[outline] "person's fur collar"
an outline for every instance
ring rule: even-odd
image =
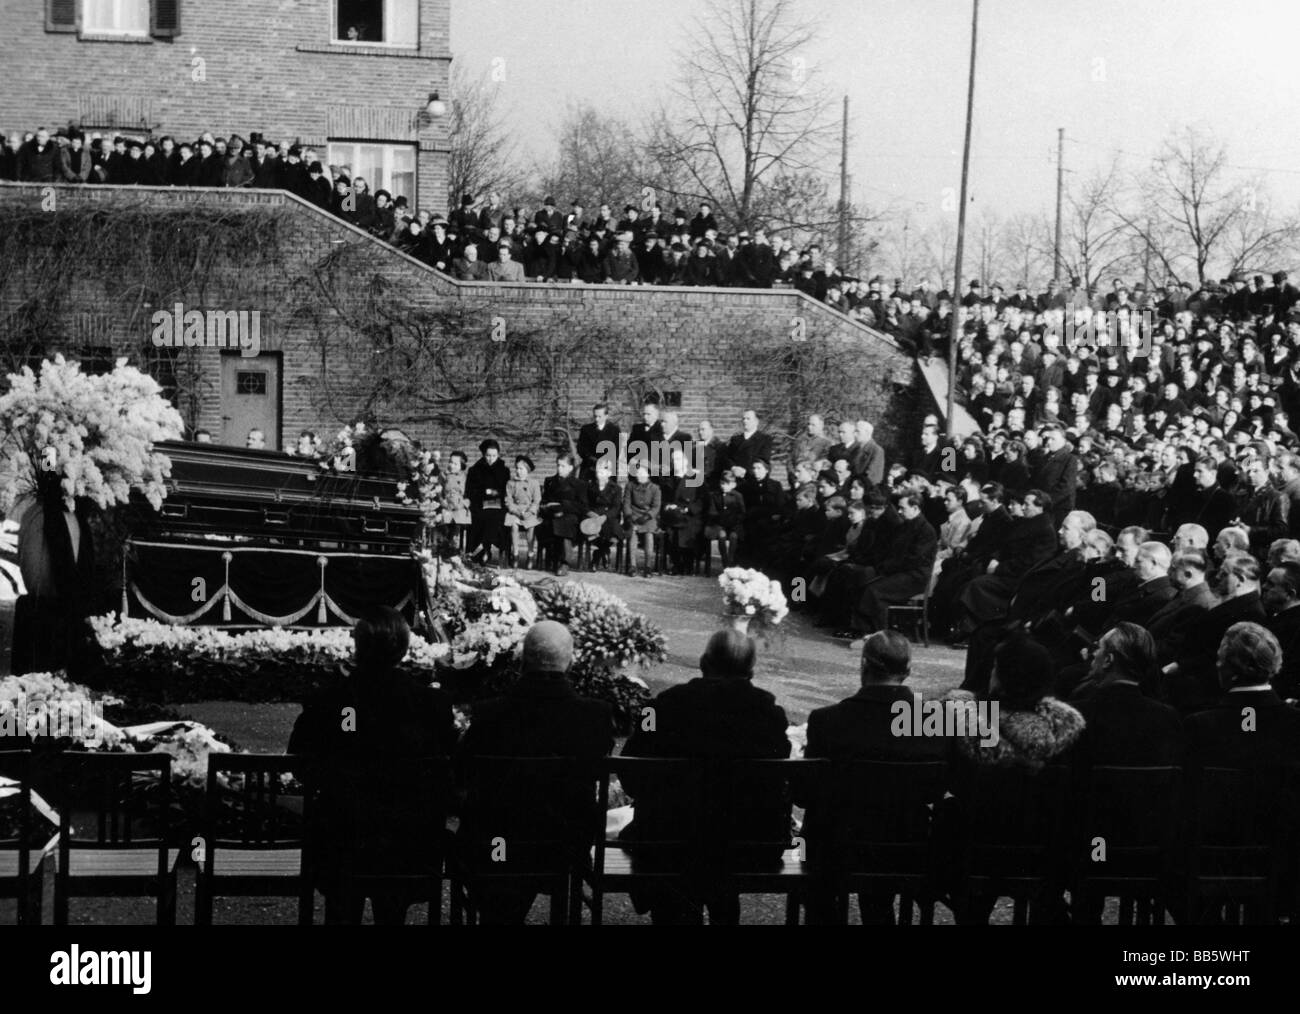
[[[1070,748],[1079,738],[1085,726],[1084,717],[1071,706],[1051,697],[1042,699],[1032,710],[1012,710],[999,703],[997,726],[998,740],[996,745],[982,746],[977,734],[957,739],[956,748],[961,755],[977,763],[999,766],[1023,766],[1037,770]],[[946,695],[953,700],[976,700],[976,695],[968,691],[955,690]]]

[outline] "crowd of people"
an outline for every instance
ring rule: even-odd
[[[322,161],[313,147],[269,138],[257,132],[225,138],[207,132],[192,141],[169,136],[89,135],[72,126],[51,132],[44,127],[24,135],[11,134],[0,143],[0,180],[47,183],[280,189],[293,193],[458,280],[769,288],[791,286],[847,311],[844,295],[854,293],[816,240],[799,249],[791,240],[761,228],[725,231],[710,205],[701,203],[692,215],[678,206],[670,215],[661,204],[585,207],[576,199],[562,212],[551,195],[536,209],[504,205],[499,194],[465,195],[450,213],[414,207],[413,196],[375,189],[349,166]]]

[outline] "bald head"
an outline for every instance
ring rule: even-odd
[[[701,673],[707,677],[748,679],[752,677],[756,654],[754,642],[746,635],[734,629],[724,629],[712,635],[700,660]]]
[[[1191,523],[1181,525],[1176,531],[1173,542],[1173,548],[1175,552],[1183,550],[1205,550],[1209,544],[1208,530],[1198,524]]]
[[[573,655],[573,639],[567,628],[559,622],[546,620],[535,624],[526,634],[523,646],[523,672],[528,673],[566,673],[571,666]]]

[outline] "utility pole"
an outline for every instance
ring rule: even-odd
[[[1064,181],[1063,157],[1065,128],[1058,128],[1058,163],[1054,252],[1054,278],[1060,284],[1062,273],[1062,216]]]
[[[849,241],[848,212],[849,201],[848,168],[848,149],[849,99],[846,93],[843,100],[841,176],[838,252],[841,270],[846,271],[850,270],[848,249]]]
[[[970,66],[958,218],[955,261],[955,278],[952,293],[953,302],[952,323],[949,346],[948,391],[946,421],[946,430],[949,437],[954,436],[955,428],[954,420],[956,399],[957,353],[961,331],[960,308],[967,198],[974,97],[979,0],[973,0]]]

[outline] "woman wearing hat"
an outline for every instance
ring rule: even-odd
[[[474,555],[476,562],[486,562],[493,548],[504,551],[503,525],[505,516],[505,489],[510,480],[509,468],[500,458],[500,447],[496,440],[486,439],[479,446],[481,457],[469,470],[466,481],[466,497],[470,505],[471,522],[466,550]]]
[[[589,509],[588,485],[575,475],[576,464],[572,454],[566,453],[557,457],[557,472],[543,483],[541,512],[547,523],[544,531],[550,547],[551,567],[556,574],[561,576],[567,573],[567,555],[569,543],[578,540],[581,536],[579,525]]]
[[[633,481],[629,482],[624,492],[623,503],[623,513],[625,532],[630,539],[628,567],[630,573],[634,572],[634,562],[638,536],[644,536],[645,553],[642,571],[644,576],[649,577],[653,568],[654,554],[654,536],[658,529],[657,520],[661,512],[662,498],[660,487],[650,480],[650,467],[643,458],[635,463]]]
[[[516,565],[526,569],[531,568],[536,526],[540,523],[539,512],[542,503],[541,490],[536,480],[530,477],[535,466],[529,457],[521,455],[515,458],[514,475],[506,485],[506,511],[505,526],[509,531],[510,549]],[[521,558],[518,535],[521,531],[524,535],[525,547]]]

